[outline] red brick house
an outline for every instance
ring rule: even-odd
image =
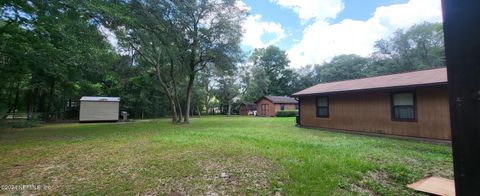
[[[260,98],[255,102],[257,106],[257,116],[269,116],[271,117],[276,116],[277,111],[290,110],[297,110],[298,108],[298,101],[293,98],[284,96],[264,96]]]

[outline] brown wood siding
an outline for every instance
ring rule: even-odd
[[[264,98],[255,103],[257,104],[257,116],[275,116],[275,107],[273,103],[269,100]],[[262,110],[263,105],[265,105],[265,110]]]
[[[296,110],[295,108],[295,104],[284,104],[285,105],[284,110]],[[274,112],[279,111],[281,110],[281,106],[282,104],[275,104],[275,109],[276,111]]]
[[[244,115],[244,116],[248,115],[248,111],[249,112],[246,106],[247,105],[242,104],[239,109],[239,113],[240,115]]]
[[[276,112],[279,111],[280,111],[281,104],[277,103],[273,103],[269,100],[264,98],[255,103],[257,104],[257,116],[272,116],[270,117],[276,116]],[[285,110],[295,110],[295,104],[291,104],[287,103],[283,105],[285,105]],[[262,105],[266,105],[266,109],[265,114],[262,110]]]
[[[329,95],[329,118],[316,118],[316,104],[314,96],[308,96],[300,97],[301,101],[300,109],[301,121],[302,126],[320,127],[327,128],[357,131],[397,135],[415,137],[450,140],[451,138],[449,111],[448,92],[446,86],[438,86],[434,87],[424,87],[416,89],[408,89],[416,93],[417,109],[417,122],[403,122],[391,120],[391,103],[390,94],[397,91],[369,92],[343,93],[339,94]]]

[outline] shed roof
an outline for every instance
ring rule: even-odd
[[[434,69],[419,71],[372,77],[367,78],[350,80],[327,83],[322,83],[305,89],[292,95],[295,96],[299,96],[315,94],[319,94],[341,92],[354,91],[365,90],[380,89],[397,88],[406,87],[427,86],[432,85],[447,84],[447,72],[446,68],[437,68],[439,69]]]
[[[262,97],[261,98],[257,100],[257,102],[263,98],[265,98],[269,100],[273,103],[287,103],[296,104],[299,102],[293,98],[284,96],[264,96]]]
[[[245,105],[248,111],[249,110],[256,110],[257,108],[256,104],[254,103],[242,103],[242,105]]]
[[[119,102],[120,100],[120,98],[118,97],[106,97],[90,96],[84,96],[82,97],[81,97],[80,101],[90,101],[107,102]]]

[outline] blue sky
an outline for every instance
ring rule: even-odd
[[[287,51],[293,67],[298,67],[306,64],[321,63],[327,61],[336,55],[351,53],[365,56],[373,52],[373,44],[375,40],[388,37],[394,30],[407,28],[411,25],[425,21],[434,22],[441,22],[440,0],[308,0],[243,0],[244,5],[250,12],[244,25],[244,40],[241,47],[247,52],[254,48],[275,45]]]

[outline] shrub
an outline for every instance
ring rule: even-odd
[[[16,122],[12,124],[12,128],[26,128],[33,127],[37,125],[38,121],[34,120],[22,120],[17,122]]]
[[[297,116],[298,111],[294,110],[286,110],[282,111],[277,111],[276,116],[279,117],[293,117]]]

